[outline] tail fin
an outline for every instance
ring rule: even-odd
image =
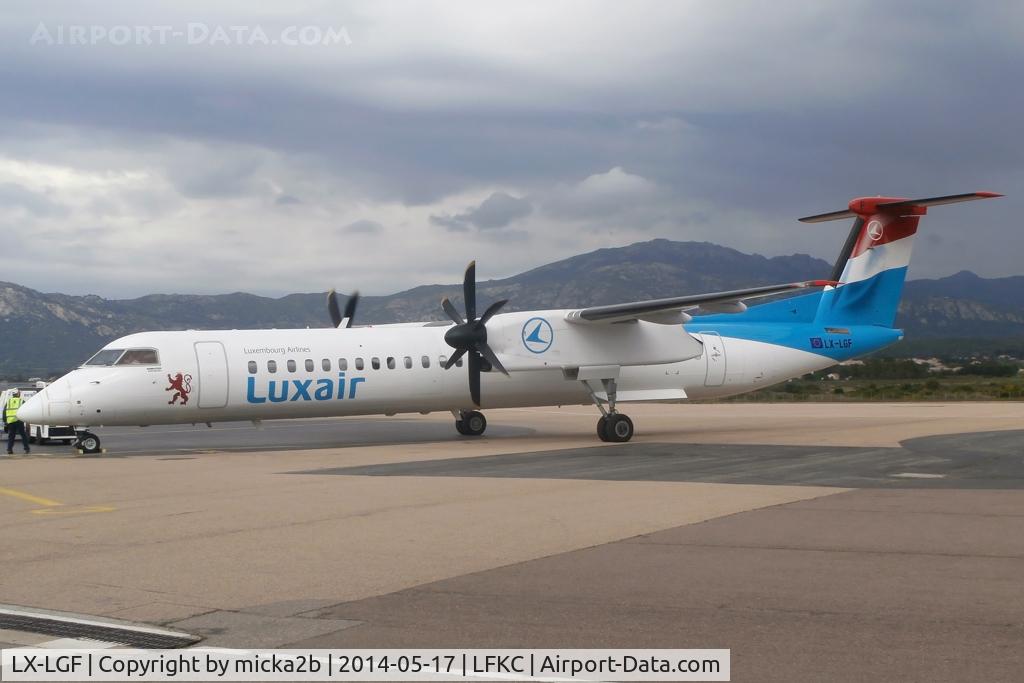
[[[927,207],[931,206],[1003,196],[992,192],[971,193],[920,199],[881,197],[858,198],[851,201],[848,210],[800,218],[802,222],[814,223],[854,217],[854,224],[837,261],[830,279],[840,283],[837,287],[824,292],[819,304],[816,321],[826,325],[878,325],[891,327],[894,322],[910,258],[913,241],[920,218],[927,214]]]

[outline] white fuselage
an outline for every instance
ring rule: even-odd
[[[158,355],[157,364],[81,366],[50,385],[23,408],[26,422],[84,425],[137,425],[472,410],[465,366],[444,370],[442,361],[453,353],[442,337],[448,326],[420,324],[332,329],[190,331],[137,333],[114,341],[105,349],[154,349]],[[646,323],[585,329],[564,324],[562,311],[502,314],[488,324],[489,342],[511,375],[487,372],[482,377],[482,408],[591,404],[591,393],[572,373],[583,367],[602,367],[603,353],[619,362],[617,386],[620,402],[730,396],[759,388],[835,363],[826,357],[782,346],[709,334],[690,334],[682,327]],[[556,342],[540,354],[522,339],[529,316],[551,319]]]

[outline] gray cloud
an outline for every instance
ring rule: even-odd
[[[358,231],[376,257],[346,267],[364,291],[386,291],[432,279],[454,279],[468,258],[502,264],[503,275],[584,250],[655,237],[703,239],[771,255],[803,250],[830,259],[843,240],[844,226],[799,226],[796,216],[840,208],[854,195],[927,195],[976,189],[1007,190],[1024,185],[1024,138],[1018,134],[1024,91],[1014,86],[1024,74],[1024,11],[1019,4],[897,5],[865,0],[828,6],[641,2],[627,13],[548,5],[538,14],[509,12],[500,26],[488,18],[493,9],[471,4],[417,4],[396,15],[370,1],[253,15],[236,7],[149,3],[120,8],[50,4],[6,8],[0,19],[0,225],[40,230],[39,253],[55,253],[84,225],[104,228],[89,259],[69,253],[51,268],[11,266],[8,278],[46,289],[88,290],[99,282],[112,294],[191,288],[196,291],[248,289],[316,290],[337,273],[333,255],[316,245],[363,221],[390,228]],[[353,44],[288,50],[239,46],[32,46],[28,41],[38,24],[251,24],[259,20],[270,32],[284,25],[345,25]],[[988,275],[1017,274],[1024,238],[1016,226],[1024,197],[1012,196],[994,203],[936,208],[923,224],[921,244],[912,275],[943,275],[966,267]],[[170,284],[157,256],[191,252],[238,267],[199,269]],[[464,232],[457,245],[437,248],[437,227]],[[294,252],[288,261],[277,252],[284,216]],[[967,253],[955,247],[956,236],[970,233],[974,247]],[[225,230],[243,228],[245,251]],[[388,234],[402,230],[401,244],[385,243]],[[515,231],[517,240],[493,239]]]
[[[21,209],[37,217],[55,216],[60,217],[67,215],[67,209],[39,192],[35,192],[19,184],[12,182],[2,182],[0,186],[0,207],[8,208],[12,207]]]
[[[528,216],[533,210],[532,204],[527,199],[515,197],[504,192],[494,192],[476,207],[454,215],[433,215],[429,218],[432,224],[444,227],[452,231],[465,232],[471,227],[475,227],[480,230],[492,230],[505,227],[516,220]]]
[[[370,220],[362,219],[353,222],[345,226],[341,230],[342,232],[352,234],[365,233],[378,233],[384,228],[380,223]]]
[[[639,175],[630,173],[619,167],[615,167],[603,173],[596,173],[576,183],[559,186],[545,196],[544,209],[557,217],[581,219],[588,219],[628,213],[649,202],[659,192],[655,183]]]

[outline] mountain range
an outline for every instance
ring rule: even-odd
[[[324,293],[295,294],[274,298],[238,293],[215,295],[157,294],[122,300],[41,292],[11,283],[0,284],[0,376],[53,375],[74,366],[115,337],[142,330],[320,327],[329,325]],[[511,299],[505,310],[565,308],[723,290],[829,276],[831,263],[803,254],[767,258],[704,242],[678,242],[659,239],[623,247],[602,249],[542,266],[509,278],[479,282],[478,293],[481,308],[498,297]],[[908,339],[1024,337],[1024,276],[986,279],[965,270],[949,277],[908,281],[896,324],[906,330]],[[439,301],[447,295],[461,308],[461,285],[424,285],[390,295],[362,297],[356,316],[358,324],[443,319]]]

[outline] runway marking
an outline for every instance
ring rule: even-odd
[[[901,478],[926,479],[938,479],[945,478],[946,474],[924,473],[905,472],[903,473],[893,474],[892,477]]]
[[[95,505],[90,506],[70,507],[49,507],[31,510],[30,513],[38,515],[62,515],[86,513],[90,513],[111,512],[117,509],[111,506]]]
[[[113,507],[104,505],[67,506],[62,502],[38,496],[15,489],[0,487],[0,494],[10,496],[42,507],[28,511],[38,515],[62,515],[86,513],[111,512],[117,509]]]
[[[60,502],[44,498],[25,492],[9,488],[0,487],[0,494],[6,495],[39,505],[49,507],[54,507],[64,505]]]

